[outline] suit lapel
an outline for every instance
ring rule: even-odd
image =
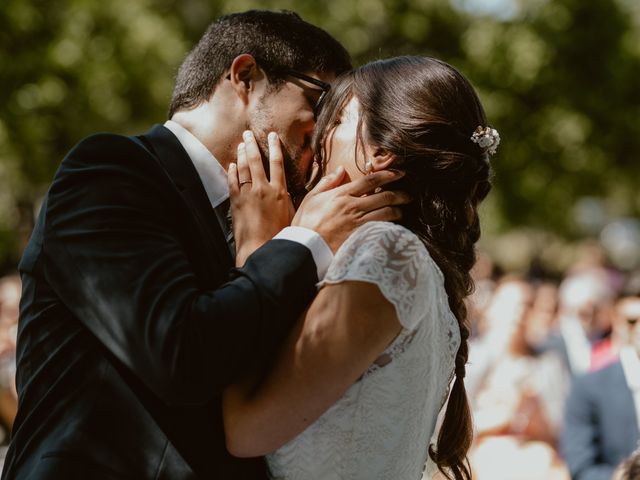
[[[223,266],[225,271],[233,267],[233,261],[224,235],[219,225],[214,211],[209,201],[199,176],[186,152],[176,137],[164,126],[156,125],[148,132],[139,138],[151,149],[176,186],[194,218],[208,240],[207,242],[216,248],[205,249],[208,255],[213,250],[218,260]]]
[[[619,362],[612,367],[611,381],[611,385],[602,391],[606,398],[607,404],[605,408],[608,408],[618,412],[621,418],[621,426],[634,425],[634,429],[625,429],[629,434],[628,443],[635,444],[638,439],[638,421],[633,394],[627,383],[622,364]],[[615,395],[614,404],[612,405],[610,397],[612,393]]]

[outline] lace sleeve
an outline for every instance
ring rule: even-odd
[[[413,330],[434,304],[435,300],[431,298],[436,290],[430,287],[431,283],[437,281],[442,282],[441,273],[431,258],[425,246],[414,233],[402,226],[387,222],[367,222],[359,228],[345,241],[336,254],[323,281],[318,285],[334,284],[346,281],[362,281],[376,284],[384,296],[394,307],[401,325],[408,330]]]

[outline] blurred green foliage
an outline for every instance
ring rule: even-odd
[[[403,54],[425,54],[439,57],[458,67],[477,87],[491,122],[500,131],[503,141],[498,155],[494,158],[495,188],[484,209],[485,230],[496,233],[517,226],[527,225],[569,237],[579,236],[572,209],[576,200],[585,196],[601,198],[611,215],[639,215],[638,181],[640,149],[640,6],[633,0],[502,0],[503,9],[492,14],[479,13],[470,0],[326,0],[322,2],[304,0],[179,0],[1,0],[0,11],[0,271],[14,265],[31,228],[32,216],[62,157],[81,138],[96,131],[137,132],[164,120],[177,66],[211,20],[220,14],[252,8],[291,9],[330,32],[350,49],[356,65],[372,59]]]

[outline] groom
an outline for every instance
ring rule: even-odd
[[[366,215],[389,220],[398,217],[397,208],[374,209],[373,196],[395,205],[403,201],[398,194],[369,194],[367,203],[341,189],[331,190],[338,178],[323,182],[322,204],[312,212],[297,212],[297,226],[282,229],[275,219],[286,217],[275,205],[258,205],[243,243],[261,245],[239,269],[233,269],[233,240],[228,222],[228,194],[225,170],[235,159],[236,148],[246,130],[252,130],[263,151],[268,131],[276,131],[282,141],[288,176],[295,190],[303,183],[311,158],[309,145],[319,99],[329,87],[326,83],[351,66],[344,48],[324,31],[307,23],[294,14],[252,11],[223,17],[213,23],[180,68],[170,109],[171,120],[138,137],[98,134],[80,142],[63,161],[47,194],[33,235],[20,264],[23,286],[17,357],[18,412],[2,479],[265,479],[262,459],[233,459],[225,449],[220,400],[223,388],[266,363],[315,293],[315,285],[325,272],[333,252]],[[389,172],[380,172],[362,180],[361,191],[369,191],[396,178]]]

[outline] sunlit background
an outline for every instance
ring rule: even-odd
[[[480,248],[491,259],[493,271],[527,274],[559,281],[571,267],[596,249],[602,263],[625,275],[640,268],[640,5],[637,0],[264,0],[1,0],[0,11],[0,275],[13,273],[30,231],[41,200],[64,154],[83,137],[101,130],[133,135],[164,121],[177,67],[211,20],[224,13],[252,8],[290,9],[327,30],[347,47],[357,65],[372,59],[403,54],[424,54],[442,58],[460,69],[476,87],[485,106],[492,126],[500,131],[502,141],[498,154],[493,159],[494,189],[482,209],[483,237]]]
[[[176,69],[183,57],[212,19],[223,13],[251,8],[291,9],[324,28],[346,45],[357,65],[371,59],[407,53],[419,53],[440,57],[460,68],[477,87],[491,121],[503,138],[499,154],[494,158],[495,188],[483,210],[484,245],[506,269],[526,270],[533,260],[558,273],[571,262],[576,240],[603,237],[620,267],[629,268],[640,263],[638,249],[640,200],[638,175],[640,168],[640,3],[633,0],[362,0],[291,1],[111,0],[96,2],[81,0],[3,0],[0,7],[0,270],[9,271],[15,266],[42,196],[65,152],[84,136],[97,131],[137,133],[164,119]]]

